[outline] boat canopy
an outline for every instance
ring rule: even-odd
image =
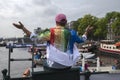
[[[101,40],[100,42],[102,43],[113,44],[116,42],[113,40]]]

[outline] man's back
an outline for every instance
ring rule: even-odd
[[[66,52],[67,50],[68,44],[69,38],[70,40],[70,35],[71,35],[69,31],[70,30],[65,29],[64,27],[58,26],[54,28],[51,28],[54,30],[51,30],[51,33],[54,34],[50,36],[53,38],[50,39],[54,39],[53,44],[55,47],[61,51]],[[53,37],[53,36],[54,36],[55,37]]]

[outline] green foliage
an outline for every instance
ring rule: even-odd
[[[47,28],[43,30],[42,30],[37,34],[41,35],[40,34],[45,32],[50,30]]]
[[[81,35],[85,32],[86,27],[89,25],[93,26],[93,29],[91,33],[93,33],[88,35],[89,39],[99,40],[102,39],[106,39],[107,34],[108,30],[107,27],[108,29],[108,25],[109,23],[112,28],[114,33],[114,34],[118,36],[119,34],[120,36],[120,12],[117,12],[113,11],[115,12],[110,12],[105,15],[106,16],[102,18],[98,18],[89,14],[88,14],[83,17],[78,19],[79,20],[73,21],[71,22],[75,22],[73,24],[73,30],[74,28],[77,32],[78,30],[78,34]]]
[[[94,36],[98,39],[105,39],[107,35],[107,24],[105,18],[100,18],[102,19],[99,19],[96,23],[97,26],[95,32],[94,31]]]

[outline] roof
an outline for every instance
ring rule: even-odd
[[[116,45],[114,46],[120,46],[120,42],[118,42],[114,44]]]

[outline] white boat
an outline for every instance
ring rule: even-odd
[[[100,44],[99,50],[103,52],[105,52],[115,54],[119,54],[120,56],[120,42],[115,43],[115,41],[113,40],[102,40]]]
[[[82,55],[84,58],[89,59],[87,58],[91,58],[96,55],[91,53],[93,52],[88,52],[88,49],[86,48],[82,49],[79,49],[80,55]]]

